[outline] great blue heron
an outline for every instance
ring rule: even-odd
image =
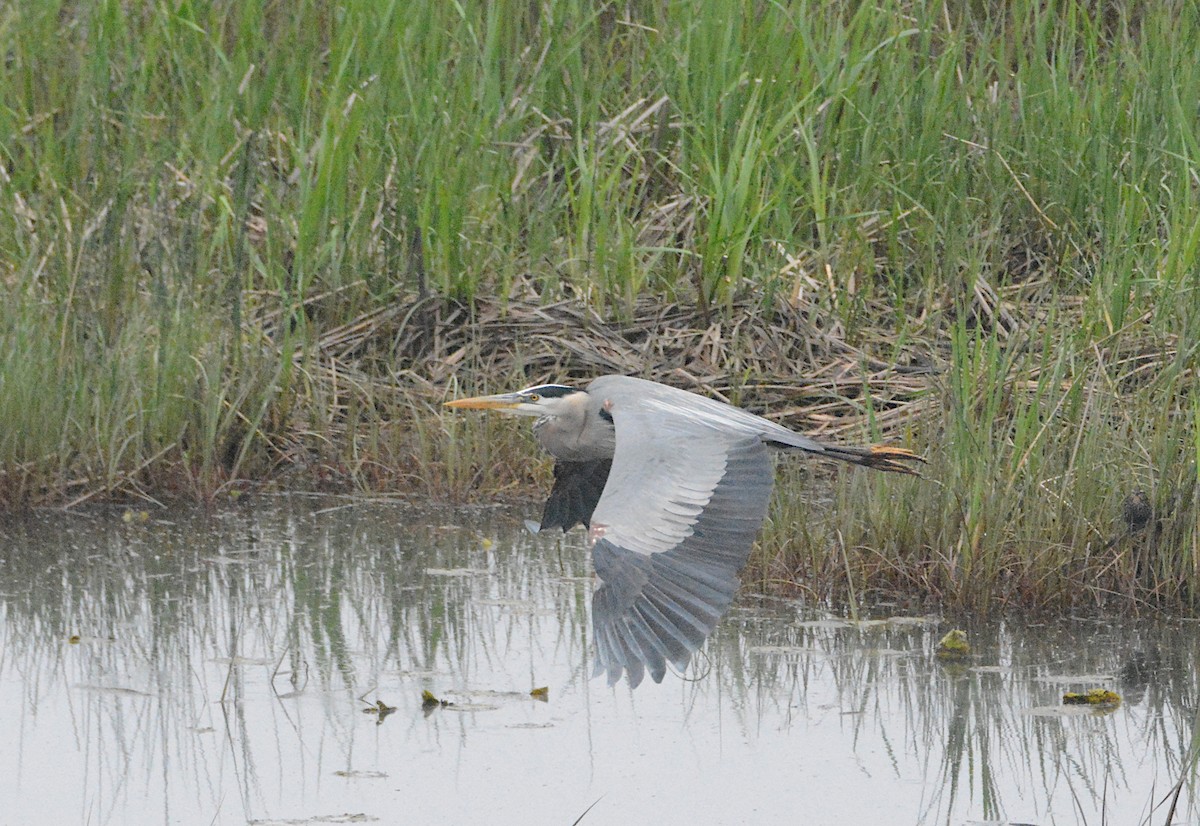
[[[822,443],[725,403],[651,381],[611,374],[594,379],[585,390],[557,384],[537,385],[512,393],[447,401],[453,408],[474,408],[535,417],[534,434],[541,446],[555,457],[554,483],[538,530],[586,526],[596,572],[602,581],[591,604],[597,655],[595,675],[605,671],[612,686],[627,669],[631,686],[637,687],[647,669],[656,683],[662,681],[668,662],[682,671],[731,603],[754,539],[765,517],[774,479],[771,449],[796,450],[887,471],[914,473],[913,466],[924,459],[907,450],[888,446],[846,447]]]

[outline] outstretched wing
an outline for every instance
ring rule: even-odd
[[[757,433],[717,426],[719,422],[689,415],[686,409],[638,391],[640,382],[607,378],[588,387],[614,419],[617,446],[607,484],[592,517],[590,534],[595,570],[603,581],[593,598],[593,621],[597,655],[596,673],[606,672],[611,685],[627,670],[633,687],[640,683],[647,669],[655,682],[662,681],[668,661],[681,671],[714,628],[731,602],[739,584],[738,577],[766,513],[774,476],[768,449]]]
[[[577,524],[589,527],[592,516],[606,483],[612,463],[612,459],[601,459],[582,461],[568,461],[560,459],[556,461],[554,469],[554,483],[542,514],[540,530],[559,528],[565,533]]]

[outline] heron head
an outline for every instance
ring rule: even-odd
[[[572,402],[586,395],[585,391],[564,385],[544,384],[509,393],[461,399],[445,402],[445,406],[455,408],[492,410],[512,415],[521,415],[539,417],[553,417],[572,407]]]

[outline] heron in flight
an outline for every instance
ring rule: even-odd
[[[445,405],[536,417],[533,429],[538,444],[555,458],[554,481],[538,530],[585,526],[596,572],[602,582],[592,598],[593,627],[597,656],[594,676],[606,671],[610,686],[627,670],[631,687],[637,687],[647,670],[655,682],[662,682],[668,662],[682,672],[732,601],[753,542],[765,518],[774,480],[773,450],[798,451],[886,471],[912,474],[923,458],[907,450],[889,446],[847,447],[822,443],[726,403],[647,380],[611,374],[597,378],[584,389],[555,384],[538,385],[511,393],[448,401]]]

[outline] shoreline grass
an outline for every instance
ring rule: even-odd
[[[852,441],[897,437],[933,460],[926,483],[837,475],[832,516],[781,495],[754,569],[765,580],[795,580],[828,600],[919,590],[956,605],[1077,606],[1111,601],[1194,610],[1200,579],[1200,174],[1199,10],[1191,2],[779,4],[732,0],[715,4],[558,2],[462,4],[305,0],[288,5],[29,1],[0,11],[0,274],[8,298],[0,312],[0,503],[8,508],[116,497],[210,499],[251,484],[409,491],[449,498],[532,490],[548,467],[528,462],[529,438],[508,428],[441,417],[436,402],[462,390],[627,371],[729,396],[807,431]],[[1121,537],[1121,501],[1139,489],[1150,499],[1154,519],[1144,533]]]

